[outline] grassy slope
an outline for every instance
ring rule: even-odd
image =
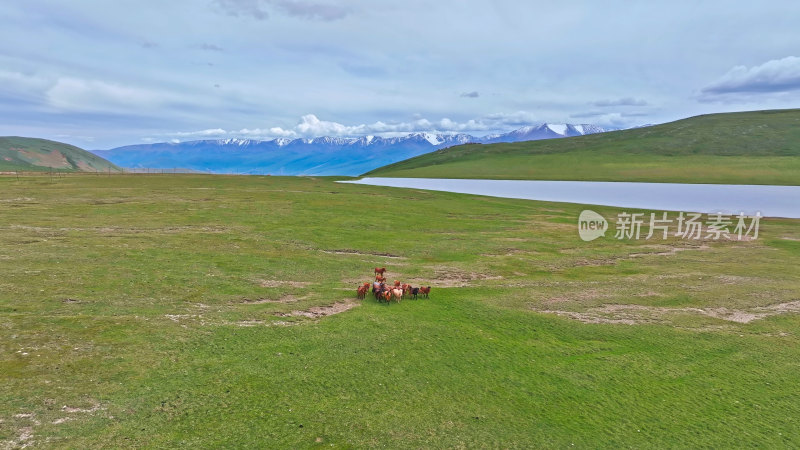
[[[460,447],[800,447],[795,421],[800,417],[800,315],[784,314],[741,325],[683,309],[640,325],[586,324],[536,310],[588,311],[601,304],[632,304],[647,308],[753,308],[800,298],[800,274],[786,268],[800,264],[800,222],[767,219],[756,242],[708,242],[709,248],[662,255],[668,248],[696,246],[697,242],[632,242],[601,239],[587,245],[576,237],[575,221],[581,206],[341,184],[326,179],[189,176],[30,178],[0,177],[0,368],[0,441],[63,447],[309,447],[313,446]],[[415,279],[435,286],[430,300],[407,301],[387,307],[370,300],[347,312],[318,320],[283,318],[274,314],[352,298],[356,282],[368,280],[374,266],[387,266],[390,278]],[[595,207],[609,217],[617,210]],[[244,299],[280,300],[248,303]],[[368,255],[390,253],[403,258]]]
[[[118,167],[102,158],[82,149],[68,144],[41,139],[20,137],[0,137],[0,171],[40,171],[53,169],[65,171],[87,171],[91,172],[98,171],[105,172],[109,170],[120,171]]]
[[[456,146],[383,167],[365,174],[371,176],[514,179],[676,182],[800,185],[800,109],[704,115],[655,126],[580,137],[506,144]]]

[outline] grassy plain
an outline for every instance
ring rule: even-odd
[[[575,223],[582,206],[334,183],[334,179],[181,175],[0,178],[0,440],[5,446],[112,447],[533,447],[797,447],[800,410],[800,274],[800,221],[766,219],[756,241],[620,241],[608,238],[584,244],[577,236]],[[355,284],[369,280],[374,266],[387,266],[389,278],[433,285],[432,298],[389,305],[354,300]],[[592,207],[611,219],[619,208]],[[328,304],[347,311],[323,317]]]

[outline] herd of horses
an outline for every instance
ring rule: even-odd
[[[385,276],[386,268],[374,268],[375,281],[372,284],[372,293],[378,302],[386,302],[388,305],[393,300],[399,303],[402,299],[407,298],[418,299],[418,297],[428,298],[432,287],[414,287],[409,284],[403,283],[396,279],[391,286],[387,285]],[[357,288],[357,298],[365,299],[370,289],[370,283],[366,282]]]

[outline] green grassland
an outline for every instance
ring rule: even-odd
[[[19,137],[0,137],[0,171],[48,171],[52,170],[68,172],[76,171],[91,172],[117,172],[121,169],[108,161],[87,151],[68,144],[43,139]]]
[[[618,241],[608,236],[586,244],[578,238],[575,223],[582,206],[334,183],[334,179],[182,175],[77,177],[0,177],[0,445],[84,448],[129,447],[275,448],[340,447],[656,448],[677,447],[797,447],[800,410],[800,271],[800,220],[763,220],[759,239],[751,241]],[[357,283],[370,280],[374,266],[386,266],[389,278],[433,286],[431,298],[388,305],[354,299]],[[308,313],[326,305],[344,305],[345,312],[320,318]],[[619,208],[592,207],[611,219]]]
[[[380,168],[365,174],[369,176],[408,177],[619,181],[644,181],[659,182],[799,185],[800,181],[800,109],[703,115],[655,126],[570,138],[487,145],[470,144],[448,148]]]

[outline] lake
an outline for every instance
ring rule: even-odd
[[[359,180],[341,181],[347,183],[441,191],[509,198],[645,209],[655,211],[682,211],[691,212],[737,214],[741,212],[751,216],[760,211],[762,216],[773,217],[800,218],[800,186],[746,185],[694,184],[619,182],[561,181],[505,180],[400,178],[364,178]]]

